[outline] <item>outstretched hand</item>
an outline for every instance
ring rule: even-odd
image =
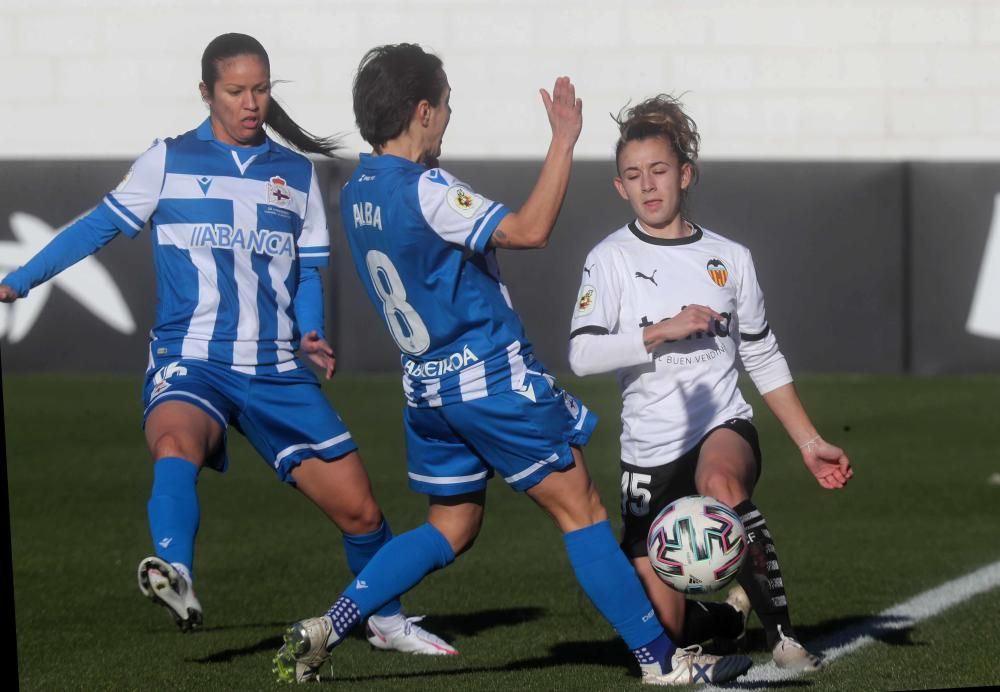
[[[573,145],[579,137],[582,127],[582,100],[576,97],[575,88],[569,77],[564,76],[556,79],[551,96],[544,88],[539,90],[548,116],[554,139],[562,139]]]
[[[336,357],[334,351],[327,341],[319,335],[315,329],[302,336],[300,347],[306,354],[310,361],[324,371],[326,380],[331,379],[335,372],[336,368]]]
[[[16,291],[10,286],[6,284],[0,284],[0,302],[8,303],[12,303],[19,297]]]
[[[839,489],[844,487],[853,475],[853,471],[848,458],[842,449],[825,441],[819,437],[803,445],[800,450],[802,454],[805,465],[824,489]]]

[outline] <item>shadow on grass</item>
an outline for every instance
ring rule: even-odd
[[[351,676],[339,676],[330,682],[365,682],[442,677],[487,673],[518,672],[553,668],[571,665],[591,665],[629,670],[634,674],[635,659],[619,638],[614,640],[562,642],[551,647],[547,655],[513,661],[501,665],[465,667],[446,670],[422,671]]]
[[[428,629],[448,641],[460,636],[473,636],[481,632],[499,627],[512,626],[539,619],[545,614],[545,609],[534,607],[525,608],[493,609],[460,614],[433,616],[427,617],[423,624]],[[269,625],[257,623],[204,628],[203,632],[272,627],[277,635],[260,641],[252,645],[219,651],[201,658],[193,659],[195,663],[226,663],[238,658],[266,652],[275,652],[283,644],[280,634],[289,623],[273,623]],[[363,629],[359,628],[350,636],[363,640]]]
[[[857,616],[828,619],[812,625],[795,625],[795,636],[809,648],[815,647],[822,650],[841,645],[860,636],[868,636],[875,640],[891,646],[926,646],[925,643],[911,641],[913,625],[906,624],[912,619],[906,617],[877,615],[875,616]],[[747,644],[749,652],[767,652],[766,640],[764,630],[760,627],[747,629]]]

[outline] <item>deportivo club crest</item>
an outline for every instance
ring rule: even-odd
[[[720,287],[724,287],[726,285],[728,278],[728,271],[725,265],[720,259],[713,258],[707,262],[706,269],[712,281]]]
[[[267,187],[267,200],[269,204],[273,204],[281,206],[286,206],[291,199],[290,191],[285,180],[278,176],[270,177]]]

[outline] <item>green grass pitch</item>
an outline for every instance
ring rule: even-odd
[[[187,636],[177,632],[165,611],[142,600],[135,583],[136,564],[151,551],[144,512],[152,473],[140,430],[140,381],[136,377],[6,376],[4,386],[19,675],[22,690],[272,689],[270,660],[286,622],[323,611],[349,579],[337,531],[302,496],[280,484],[239,434],[231,434],[231,469],[224,477],[207,471],[200,480],[202,519],[195,570],[206,619],[204,630]],[[829,377],[800,378],[799,390],[821,432],[847,449],[857,472],[847,491],[823,492],[802,467],[797,452],[758,398],[753,398],[765,459],[764,474],[754,499],[766,512],[777,543],[798,633],[807,642],[840,631],[910,597],[1000,558],[1000,487],[987,481],[1000,470],[1000,378]],[[376,690],[639,689],[629,654],[576,586],[555,527],[529,502],[495,481],[491,485],[484,529],[474,549],[444,571],[432,575],[403,599],[408,614],[428,614],[425,624],[460,648],[460,657],[429,658],[372,652],[361,638],[351,639],[335,653],[334,686]],[[1000,590],[993,590],[837,661],[823,671],[785,685],[809,690],[910,689],[1000,684]],[[426,501],[406,487],[400,418],[402,405],[397,376],[339,376],[325,388],[359,441],[378,497],[397,533],[424,521]],[[611,379],[560,380],[603,418],[587,454],[588,464],[617,526],[618,389]],[[754,660],[765,662],[758,623],[750,621]]]

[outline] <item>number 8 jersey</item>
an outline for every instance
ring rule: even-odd
[[[489,247],[489,239],[509,210],[505,206],[481,196],[440,168],[431,169],[398,156],[361,154],[360,164],[340,194],[341,212],[355,267],[369,296],[401,352],[404,390],[410,406],[438,406],[523,388],[526,369],[533,361],[531,349],[499,274],[495,251]]]

